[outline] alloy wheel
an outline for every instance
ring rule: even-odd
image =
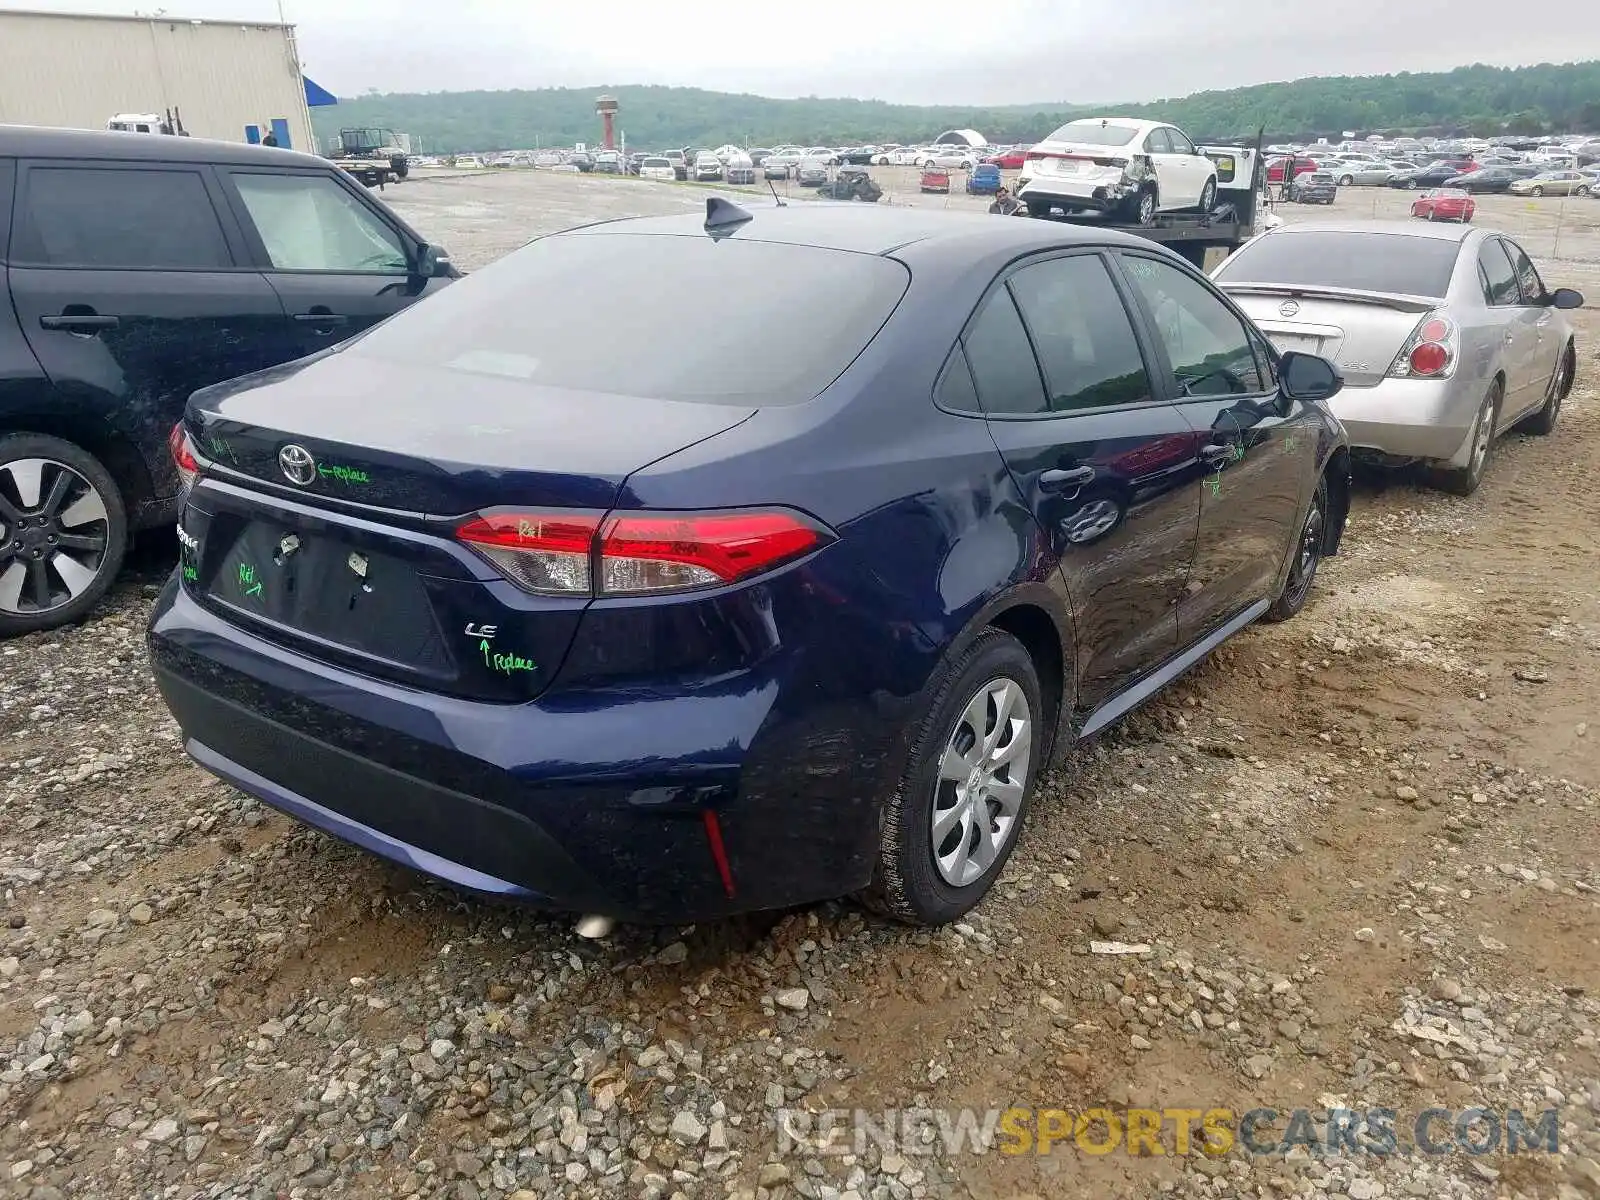
[[[1475,476],[1481,472],[1489,453],[1493,438],[1494,412],[1494,397],[1492,392],[1480,412],[1475,428],[1473,448],[1470,463],[1470,471]]]
[[[1152,192],[1146,191],[1139,196],[1137,211],[1139,225],[1147,226],[1154,223],[1156,211],[1156,197]]]
[[[32,616],[61,607],[84,593],[95,581],[104,566],[109,548],[109,518],[104,498],[86,478],[71,466],[51,458],[29,457],[0,464],[0,611],[14,616]]]
[[[930,839],[935,866],[944,883],[964,888],[983,878],[1001,858],[1016,829],[1032,764],[1032,714],[1026,694],[1017,682],[1004,676],[990,680],[976,691],[958,719],[940,761],[931,810]]]

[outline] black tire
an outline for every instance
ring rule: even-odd
[[[1559,415],[1561,404],[1570,390],[1575,373],[1575,350],[1573,344],[1569,342],[1558,359],[1547,387],[1545,404],[1524,422],[1523,427],[1529,433],[1542,436],[1552,433]]]
[[[1298,614],[1305,606],[1326,546],[1329,497],[1326,477],[1319,479],[1313,498],[1303,522],[1283,590],[1264,616],[1264,620],[1271,622],[1285,621]]]
[[[865,906],[884,915],[910,924],[941,925],[958,919],[981,901],[1001,873],[1020,838],[1043,765],[1054,716],[1044,708],[1034,663],[1023,645],[1007,633],[990,628],[978,636],[964,651],[940,665],[930,686],[930,700],[916,727],[904,775],[885,805],[878,859],[872,884],[857,897]],[[991,682],[1005,679],[1018,686],[1028,706],[1032,730],[1026,779],[1016,814],[991,865],[964,887],[946,881],[935,860],[932,824],[940,791],[940,765],[954,737],[961,733],[967,708]]]
[[[1349,187],[1354,185],[1354,181],[1353,177],[1349,175],[1344,175],[1338,181],[1338,186],[1345,187]]]
[[[4,501],[0,523],[4,530],[0,560],[0,599],[6,594],[5,578],[14,563],[27,564],[28,575],[14,600],[16,607],[0,607],[0,638],[59,627],[81,619],[102,599],[119,572],[127,544],[128,530],[123,499],[113,478],[96,458],[74,444],[58,438],[36,434],[13,434],[0,437],[0,496]],[[48,563],[55,536],[70,536],[103,541],[92,578],[73,596],[67,578],[52,566],[45,573],[45,588],[53,599],[59,592],[63,602],[44,606],[34,601],[32,562]],[[41,480],[48,490],[36,505],[22,509],[10,465],[33,458],[69,468],[77,477],[58,498],[53,483],[63,472],[46,470]],[[78,507],[90,490],[98,497],[104,516],[62,527],[54,522],[59,513]],[[17,515],[51,524],[34,526],[31,533],[42,542],[30,550],[26,543],[30,540],[15,521]],[[23,602],[21,592],[29,591],[29,601]]]
[[[1418,188],[1418,184],[1414,179],[1406,181],[1405,186],[1407,190],[1415,190]]]
[[[1141,189],[1129,207],[1129,219],[1134,223],[1144,227],[1149,227],[1155,224],[1158,201],[1155,189],[1148,187]]]
[[[1530,191],[1530,195],[1536,198],[1541,198],[1545,194],[1542,186],[1534,186]]]
[[[1217,191],[1217,184],[1214,177],[1209,179],[1203,188],[1198,211],[1202,214],[1209,214],[1215,206]]]
[[[1489,424],[1489,433],[1480,453],[1475,447],[1468,465],[1463,468],[1444,468],[1433,472],[1433,482],[1442,490],[1461,496],[1471,495],[1480,485],[1492,458],[1500,407],[1503,400],[1503,384],[1497,379],[1491,386],[1472,426],[1472,437],[1476,446],[1486,420]]]

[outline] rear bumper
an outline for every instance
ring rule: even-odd
[[[1373,387],[1345,387],[1328,404],[1347,430],[1352,450],[1376,451],[1389,456],[1449,462],[1461,467],[1469,450],[1468,439],[1487,385],[1480,380],[1470,380],[1457,376],[1447,380],[1386,379]]]
[[[1024,201],[1045,201],[1087,211],[1110,212],[1117,209],[1138,193],[1139,183],[1126,179],[1119,171],[1068,178],[1049,176],[1033,176],[1019,186],[1018,197]]]
[[[157,682],[196,762],[249,795],[338,838],[466,889],[555,909],[600,913],[629,921],[669,924],[799,904],[850,893],[868,883],[875,855],[878,787],[858,772],[874,755],[870,716],[846,706],[800,723],[780,717],[784,665],[670,691],[548,692],[532,704],[499,704],[439,696],[353,674],[274,645],[223,621],[189,597],[173,579],[162,593],[151,620],[150,647]],[[708,830],[707,812],[714,813],[734,886],[727,888]],[[831,773],[848,782],[834,751],[858,768],[849,794],[828,786]]]

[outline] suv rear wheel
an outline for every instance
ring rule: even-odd
[[[9,636],[61,626],[81,618],[104,596],[121,566],[127,539],[127,522],[120,493],[110,474],[96,458],[70,442],[39,434],[14,434],[0,438],[0,595],[0,635]]]

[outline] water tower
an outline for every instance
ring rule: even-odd
[[[606,150],[615,150],[615,134],[614,129],[615,117],[619,109],[619,102],[613,97],[609,95],[601,95],[596,102],[596,112],[601,117],[603,126],[603,143]]]

